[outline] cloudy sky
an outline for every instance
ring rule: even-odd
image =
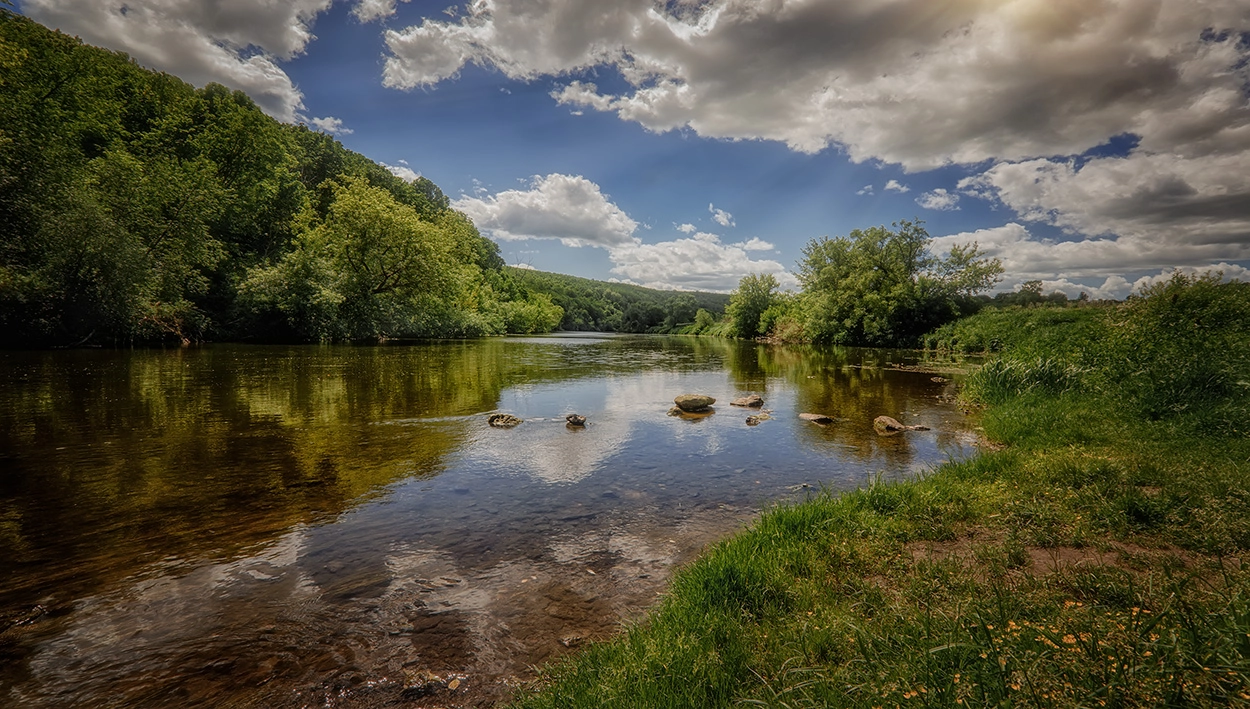
[[[1115,298],[1174,268],[1220,270],[1250,281],[1250,4],[1244,0],[475,0],[468,5],[419,0],[17,0],[20,13],[200,85],[213,80],[246,91],[273,117],[313,125],[401,174],[432,178],[500,247],[507,261],[544,270],[672,288],[731,290],[746,273],[774,273],[786,284],[809,239],[914,217],[924,220],[938,250],[973,239],[1004,262],[1004,289],[1037,278],[1049,288]]]

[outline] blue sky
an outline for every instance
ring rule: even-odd
[[[34,19],[200,85],[213,80],[247,91],[270,115],[330,131],[347,146],[404,174],[429,177],[499,245],[507,261],[550,271],[671,288],[729,290],[748,272],[770,272],[789,285],[802,248],[810,239],[915,217],[924,220],[937,252],[973,239],[1005,265],[1004,290],[1037,278],[1049,289],[1119,298],[1175,269],[1222,269],[1228,277],[1250,277],[1250,7],[1234,0],[667,0],[476,0],[470,5],[388,0],[24,0],[17,8]]]

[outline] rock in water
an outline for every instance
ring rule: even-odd
[[[710,396],[697,394],[685,394],[675,397],[674,402],[682,411],[690,413],[706,411],[711,405],[715,403],[716,399]]]
[[[577,427],[585,427],[586,423],[586,417],[574,413],[570,413],[565,418],[568,426]]]
[[[502,428],[511,428],[523,423],[521,419],[510,414],[500,413],[489,415],[488,424],[493,427]]]
[[[800,413],[799,418],[803,420],[823,425],[833,423],[834,419],[829,416],[821,414],[805,413]]]
[[[922,425],[910,426],[903,424],[892,417],[884,416],[878,416],[873,422],[874,429],[881,433],[894,433],[902,431],[925,431],[930,429]]]
[[[763,406],[764,402],[762,398],[758,395],[753,394],[748,396],[735,399],[730,402],[730,405],[734,406],[758,408]]]

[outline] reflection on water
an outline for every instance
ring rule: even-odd
[[[897,366],[914,364],[914,352],[774,347],[688,338],[568,336],[387,347],[210,347],[178,351],[0,353],[0,630],[0,704],[7,706],[375,706],[423,695],[424,704],[480,705],[502,698],[531,665],[610,632],[649,606],[676,564],[747,522],[762,505],[822,486],[844,490],[873,477],[913,474],[969,449],[969,424],[945,399],[953,385]],[[665,416],[674,395],[686,392],[710,393],[720,401],[713,416],[694,420]],[[759,393],[774,418],[750,428],[730,398]],[[885,438],[873,434],[870,421],[881,413],[934,430]],[[490,429],[484,419],[495,410],[526,419],[515,430]],[[824,428],[796,419],[800,412],[828,413],[839,421]],[[586,429],[566,428],[563,416],[574,411],[590,418]]]

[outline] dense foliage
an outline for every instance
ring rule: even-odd
[[[1250,285],[1178,276],[1117,307],[1061,310],[1016,309],[984,312],[968,330],[1000,344],[1001,353],[970,377],[969,394],[992,403],[980,421],[997,446],[908,482],[870,485],[846,495],[821,495],[767,512],[753,528],[719,544],[678,574],[669,593],[647,621],[548,670],[540,684],[517,701],[519,707],[717,707],[1044,706],[1048,707],[1243,706],[1250,698],[1250,570],[1243,562],[1250,543]]]
[[[727,314],[731,322],[733,335],[740,338],[753,338],[767,333],[768,329],[765,323],[761,323],[761,316],[772,306],[778,297],[779,282],[770,274],[751,274],[741,279],[739,286],[732,294],[727,310]]]
[[[242,93],[214,84],[198,90],[175,77],[142,69],[124,55],[93,47],[0,9],[0,337],[7,344],[41,345],[263,337],[304,340],[473,335],[550,329],[561,317],[558,307],[508,278],[494,243],[482,237],[429,179],[406,182],[326,135],[269,119]]]
[[[774,276],[752,274],[743,278],[732,296],[726,321],[721,327],[703,327],[700,334],[713,334],[744,338],[763,337],[776,342],[809,342],[864,346],[908,347],[916,345],[927,331],[976,311],[989,302],[1013,303],[1058,302],[1054,297],[1040,297],[1040,282],[1030,283],[1022,294],[1009,294],[995,302],[978,294],[996,284],[1003,269],[998,260],[984,257],[977,245],[955,246],[945,258],[935,257],[929,250],[930,237],[918,221],[897,222],[893,231],[880,227],[852,231],[848,237],[814,239],[805,247],[796,272],[803,290],[797,294],[780,292]]]
[[[896,222],[894,231],[881,227],[852,231],[848,237],[815,239],[805,248],[797,272],[803,291],[801,306],[806,334],[811,341],[869,346],[904,346],[914,344],[923,334],[944,323],[975,310],[978,302],[972,297],[996,283],[1003,269],[997,259],[985,259],[976,245],[954,247],[946,258],[933,257],[928,248],[930,237],[918,221]]]
[[[572,276],[531,270],[507,268],[507,272],[513,280],[535,292],[548,296],[553,303],[563,309],[563,317],[559,324],[560,330],[638,333],[648,332],[659,333],[685,332],[697,319],[700,311],[706,312],[705,318],[720,318],[729,300],[729,296],[715,293],[662,291],[629,284],[604,282]]]

